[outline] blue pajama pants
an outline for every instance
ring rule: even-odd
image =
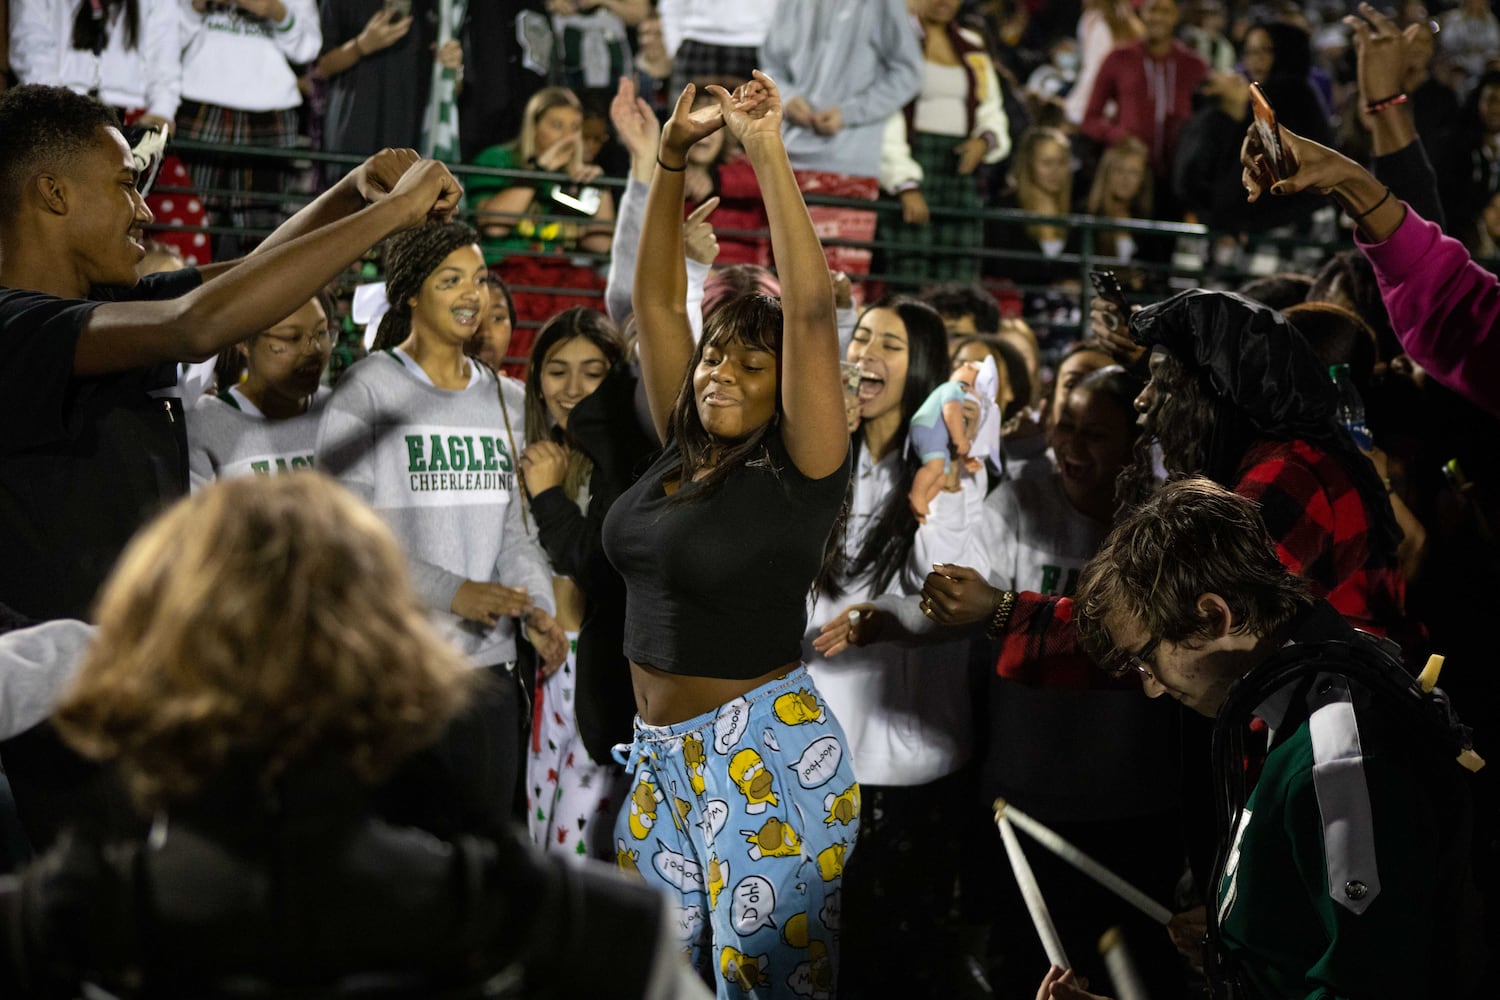
[[[630,790],[615,827],[619,866],[665,891],[679,911],[680,939],[694,966],[715,984],[718,998],[822,998],[835,996],[843,866],[859,832],[859,794],[840,728],[802,666],[700,717],[662,728],[636,722],[634,742],[622,761],[631,773]]]

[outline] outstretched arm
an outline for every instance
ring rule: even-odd
[[[836,472],[847,458],[848,440],[839,368],[839,353],[832,284],[820,244],[793,173],[781,135],[782,103],[774,81],[757,69],[753,80],[733,96],[719,87],[708,88],[718,98],[727,124],[745,149],[762,191],[782,290],[783,342],[779,361],[783,412],[782,438],[791,459],[803,475],[817,480]]]
[[[281,319],[310,298],[373,245],[394,232],[420,225],[431,216],[450,217],[461,197],[461,189],[443,163],[424,160],[405,172],[387,197],[332,224],[300,236],[263,253],[257,253],[187,295],[166,301],[105,302],[92,311],[77,341],[73,371],[80,376],[96,375],[168,361],[202,360]]]
[[[632,295],[637,322],[641,371],[653,424],[659,439],[665,442],[671,413],[695,348],[687,313],[687,284],[683,238],[684,174],[688,149],[698,140],[720,129],[724,123],[720,107],[712,106],[691,112],[695,88],[691,83],[684,90],[661,136],[656,170],[647,198]]]

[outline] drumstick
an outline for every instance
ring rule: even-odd
[[[1005,815],[1001,813],[996,820],[1017,882],[1048,959],[1052,964],[1064,969],[1070,968],[1069,963],[1045,902],[1013,828]]]
[[[1125,944],[1120,928],[1112,927],[1099,939],[1098,948],[1114,986],[1118,1000],[1150,1000],[1143,983]]]
[[[1152,919],[1166,926],[1172,915],[1170,910],[1093,859],[1052,830],[1000,798],[995,803],[997,821],[1003,815],[1009,817],[1015,825],[1047,849]]]

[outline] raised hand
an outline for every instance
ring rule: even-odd
[[[520,458],[523,482],[529,496],[534,497],[562,483],[565,479],[569,455],[566,449],[552,441],[543,440],[531,443],[523,450]]]
[[[732,95],[722,87],[711,86],[706,89],[718,99],[725,122],[731,133],[744,145],[773,135],[779,142],[784,111],[779,89],[769,76],[759,70],[754,70],[752,80],[736,89]]]
[[[444,221],[450,220],[462,201],[463,188],[443,163],[435,160],[419,160],[402,174],[387,197],[406,202],[409,210],[408,226],[420,226],[429,219]]]
[[[396,186],[402,176],[421,159],[414,149],[399,149],[387,148],[379,151],[350,172],[349,178],[365,203],[374,203],[389,194]]]
[[[629,77],[621,77],[618,90],[611,102],[609,112],[611,121],[618,137],[629,153],[634,163],[637,159],[649,162],[654,159],[661,136],[661,126],[647,101],[638,96],[635,81]]]
[[[1359,16],[1349,15],[1342,19],[1351,30],[1357,57],[1357,77],[1362,104],[1388,99],[1403,93],[1409,61],[1409,47],[1419,31],[1428,30],[1422,23],[1413,23],[1403,31],[1387,16],[1367,3],[1360,3]]]
[[[687,152],[693,144],[724,127],[725,121],[722,109],[722,99],[718,105],[710,104],[696,110],[691,109],[697,91],[694,84],[688,83],[682,92],[671,116],[662,131],[659,156],[668,167],[677,168],[685,166]],[[723,89],[710,87],[710,91]]]
[[[1250,202],[1255,202],[1268,189],[1276,194],[1289,194],[1309,190],[1328,195],[1341,183],[1365,172],[1358,165],[1338,152],[1299,136],[1278,124],[1278,129],[1290,169],[1288,175],[1278,182],[1271,172],[1269,155],[1261,143],[1258,131],[1253,125],[1247,131],[1241,150],[1242,177]]]
[[[535,158],[537,167],[548,172],[563,172],[573,161],[576,153],[581,147],[581,135],[574,134],[564,137],[536,154]]]

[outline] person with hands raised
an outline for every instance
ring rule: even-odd
[[[634,294],[642,378],[662,454],[608,511],[603,532],[606,553],[627,584],[625,642],[637,707],[634,741],[619,757],[632,775],[632,790],[615,829],[620,863],[661,888],[680,909],[682,944],[721,997],[798,995],[797,984],[830,994],[837,988],[839,883],[858,830],[858,790],[838,723],[800,661],[806,603],[849,482],[848,448],[831,282],[781,136],[783,102],[772,78],[760,72],[733,93],[710,86],[717,103],[692,111],[695,87],[686,87],[662,133],[641,236]],[[729,299],[708,315],[696,347],[688,319],[682,231],[683,176],[691,144],[726,126],[745,149],[764,196],[781,281],[782,299],[755,294]],[[656,862],[664,853],[679,860],[689,879]]]
[[[22,86],[0,96],[0,325],[12,358],[0,374],[3,419],[9,431],[0,452],[0,491],[11,499],[0,512],[7,553],[0,563],[0,604],[31,620],[87,617],[97,591],[127,541],[152,513],[188,490],[188,463],[181,402],[160,392],[176,384],[178,362],[203,360],[291,314],[383,237],[456,209],[461,188],[442,164],[420,162],[413,151],[382,150],[286,222],[247,259],[137,279],[135,266],[145,254],[140,233],[153,219],[136,188],[136,164],[109,108],[62,88]],[[33,847],[42,848],[78,811],[97,807],[58,790],[59,757],[76,761],[43,726],[0,747]]]
[[[630,172],[615,223],[605,293],[606,308],[612,322],[623,325],[633,312],[631,297],[636,267],[636,255],[643,224],[648,190],[654,176],[662,126],[646,101],[638,96],[634,80],[623,76],[610,106],[610,118],[617,136],[630,154]],[[718,255],[718,241],[708,217],[720,204],[717,197],[705,201],[688,214],[683,227],[686,260],[688,317],[695,342],[701,331],[703,290],[711,267]]]
[[[1279,127],[1281,142],[1293,169],[1284,179],[1273,176],[1262,142],[1252,127],[1246,134],[1241,153],[1243,185],[1252,204],[1268,191],[1275,195],[1310,190],[1332,197],[1356,223],[1355,242],[1374,269],[1391,324],[1406,353],[1445,386],[1496,414],[1500,410],[1500,281],[1473,261],[1464,246],[1414,211],[1369,171],[1340,153]]]

